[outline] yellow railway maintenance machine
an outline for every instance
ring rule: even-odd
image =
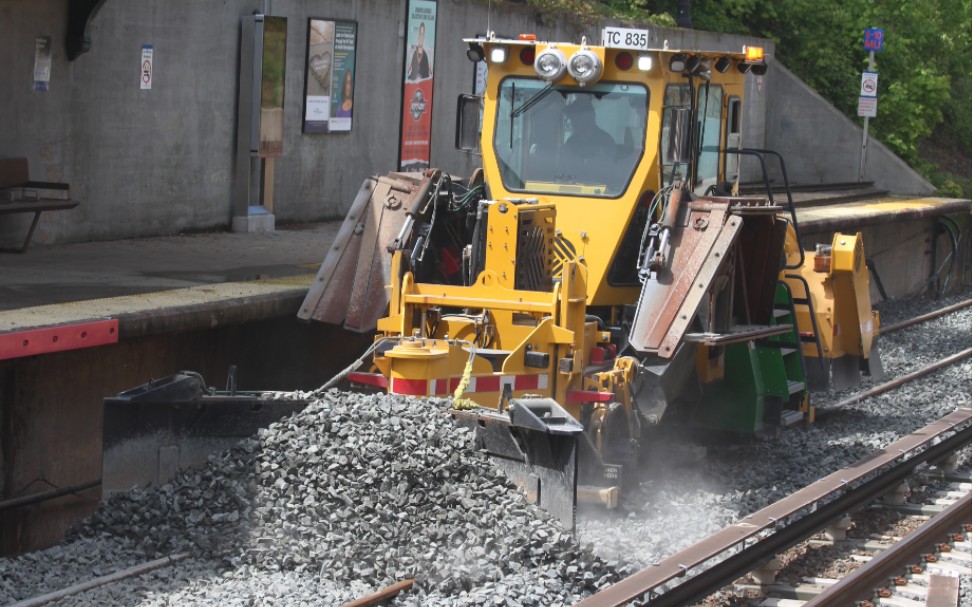
[[[814,269],[827,255],[805,255],[799,246],[792,206],[774,202],[764,164],[778,157],[767,151],[741,149],[745,78],[768,69],[760,47],[739,53],[623,48],[544,42],[523,35],[518,39],[467,39],[469,59],[488,61],[486,95],[459,98],[457,147],[482,150],[482,169],[464,181],[434,169],[422,174],[394,173],[366,180],[298,315],[376,333],[370,369],[349,374],[351,383],[405,395],[452,397],[457,418],[476,429],[478,440],[535,500],[565,521],[572,522],[576,495],[616,506],[624,475],[657,429],[671,423],[743,432],[810,419],[804,357],[868,356],[874,329],[865,271],[845,281],[842,267],[847,241],[852,241],[853,270],[860,270],[860,237],[849,237],[837,243],[823,273]],[[743,155],[755,156],[763,167],[766,197],[732,196]],[[834,299],[851,298],[861,328],[850,345],[815,308],[834,314]],[[818,329],[831,331],[822,345]]]

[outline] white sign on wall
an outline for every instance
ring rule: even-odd
[[[33,90],[38,91],[47,91],[49,88],[52,62],[51,55],[51,36],[38,36],[35,40],[35,56],[33,76]]]
[[[876,117],[877,113],[877,97],[869,97],[859,96],[858,115],[860,117]]]
[[[865,97],[877,97],[878,83],[878,72],[874,72],[866,71],[862,73],[860,96]]]
[[[154,71],[153,58],[153,45],[143,45],[141,54],[140,87],[143,90],[150,90],[152,87],[152,83]]]

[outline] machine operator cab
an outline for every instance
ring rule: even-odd
[[[737,163],[724,157],[723,150],[741,145],[741,107],[745,74],[766,72],[761,47],[748,47],[741,53],[685,52],[665,49],[643,50],[568,44],[538,42],[528,35],[516,40],[491,38],[467,39],[469,59],[486,61],[489,75],[485,98],[466,96],[461,97],[456,147],[468,150],[479,146],[481,134],[487,172],[492,164],[509,194],[572,194],[615,199],[621,197],[633,183],[640,188],[645,184],[633,179],[640,165],[652,168],[645,177],[652,189],[693,175],[700,194],[718,180],[735,178]]]
[[[695,193],[702,194],[720,182],[734,179],[737,164],[725,150],[740,145],[740,114],[746,73],[766,71],[761,48],[750,47],[742,53],[623,48],[537,41],[528,35],[516,40],[491,37],[466,40],[470,60],[487,62],[488,74],[484,96],[460,96],[456,141],[458,149],[482,151],[484,175],[493,199],[532,199],[557,205],[557,228],[565,251],[583,260],[589,272],[588,305],[620,305],[635,299],[640,286],[630,258],[644,228],[655,193],[676,182],[690,182]]]

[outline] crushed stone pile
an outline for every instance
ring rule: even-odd
[[[470,447],[472,432],[454,425],[442,402],[393,396],[344,393],[332,390],[300,412],[269,427],[231,450],[210,458],[207,466],[184,472],[162,487],[133,491],[103,503],[97,512],[74,531],[71,539],[95,550],[99,537],[109,547],[123,539],[135,547],[117,553],[144,554],[145,560],[187,551],[192,558],[175,568],[212,570],[203,575],[185,575],[177,594],[180,604],[249,596],[272,602],[274,593],[283,603],[338,604],[365,587],[376,589],[406,578],[417,578],[416,587],[401,596],[398,604],[439,604],[540,605],[571,604],[631,572],[622,565],[596,557],[544,511],[530,503],[483,455]],[[150,585],[133,590],[137,604],[172,601],[173,594]],[[275,583],[253,584],[263,576]],[[82,595],[90,601],[96,590]]]

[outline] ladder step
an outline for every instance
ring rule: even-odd
[[[800,411],[784,411],[781,415],[781,425],[786,426],[790,426],[802,422],[804,418],[804,414]]]
[[[761,340],[755,343],[758,347],[767,348],[772,348],[780,350],[781,355],[785,356],[793,353],[797,351],[799,344],[795,344],[791,342],[786,342],[770,341],[767,339]]]
[[[783,308],[778,308],[774,309],[773,313],[775,318],[779,318],[791,315],[791,312],[788,306]]]
[[[790,395],[796,394],[805,390],[806,388],[806,383],[801,381],[791,380],[787,382]]]

